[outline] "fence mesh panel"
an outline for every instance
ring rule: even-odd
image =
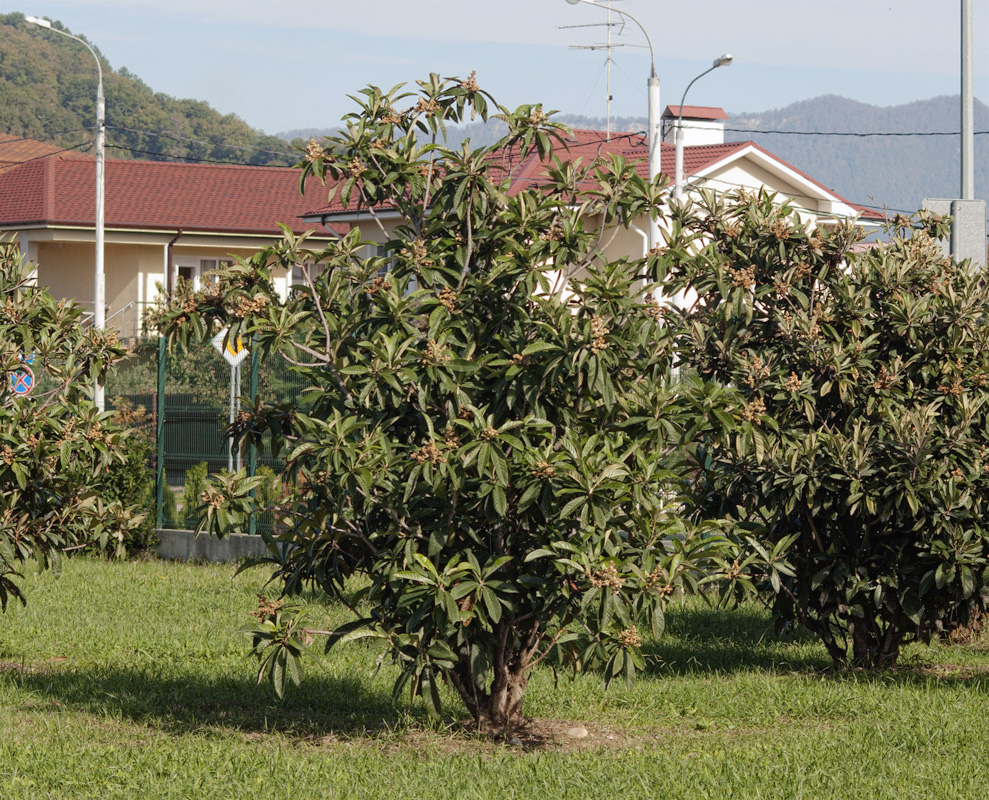
[[[196,499],[184,496],[187,485],[195,492],[201,484],[203,474],[212,475],[231,468],[230,441],[226,433],[230,418],[231,366],[212,345],[204,343],[189,351],[173,350],[166,355],[164,391],[160,393],[158,386],[158,340],[150,338],[130,341],[130,354],[107,379],[106,392],[108,410],[127,405],[146,410],[152,425],[160,409],[164,414],[164,448],[155,458],[163,458],[166,488],[164,527],[181,529],[191,526]],[[273,354],[258,365],[258,395],[267,405],[298,401],[307,384],[279,354]],[[272,457],[266,442],[258,456],[258,474],[270,476],[261,489],[260,502],[268,505],[278,502],[283,491],[276,475],[284,464]],[[235,412],[240,406],[240,399],[249,397],[251,382],[251,358],[246,358],[234,372]],[[271,512],[257,515],[257,532],[272,528]],[[233,469],[248,466],[248,453],[233,454]]]

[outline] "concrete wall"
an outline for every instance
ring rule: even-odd
[[[254,557],[262,557],[269,554],[263,539],[260,535],[231,534],[221,539],[205,533],[197,536],[194,531],[184,530],[166,530],[160,529],[156,531],[159,541],[156,550],[159,557],[168,560],[191,561],[202,561],[214,563],[234,562]]]

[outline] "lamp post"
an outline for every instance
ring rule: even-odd
[[[974,120],[973,81],[973,37],[972,33],[973,13],[971,0],[962,0],[961,5],[961,200],[974,200]]]
[[[566,0],[571,5],[582,3],[615,12],[635,23],[640,29],[645,37],[650,51],[651,69],[647,84],[648,88],[648,166],[650,182],[654,182],[660,173],[661,167],[660,143],[661,139],[660,116],[660,83],[657,75],[654,49],[650,38],[645,28],[634,16],[620,9],[601,4],[592,0]],[[650,214],[648,229],[648,242],[650,250],[660,242],[659,219]]]
[[[93,56],[98,69],[96,148],[96,182],[95,261],[94,312],[93,326],[98,330],[105,328],[105,276],[104,272],[105,182],[104,168],[105,164],[105,102],[101,64],[94,50],[85,40],[53,27],[48,20],[31,16],[25,16],[26,22],[53,31],[83,44]],[[105,395],[103,386],[98,379],[94,387],[93,399],[100,412],[105,411]]]
[[[680,103],[675,134],[675,165],[674,188],[674,200],[679,203],[682,199],[684,177],[683,176],[683,145],[682,122],[684,104],[688,91],[697,80],[717,68],[730,65],[734,58],[729,54],[724,54],[713,62],[712,66],[691,80],[684,92]]]

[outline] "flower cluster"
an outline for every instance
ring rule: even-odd
[[[737,288],[751,289],[754,288],[756,282],[755,277],[755,265],[740,269],[729,268],[729,272],[731,273],[733,286]]]
[[[459,438],[456,434],[454,427],[451,425],[445,429],[444,445],[449,449],[454,450],[460,447],[461,443]]]
[[[741,414],[743,418],[748,422],[757,422],[766,412],[766,407],[764,401],[760,398],[754,398],[743,407]]]
[[[558,222],[554,222],[547,231],[542,234],[541,238],[546,241],[563,241],[565,234],[564,228]]]
[[[433,441],[429,441],[418,450],[410,455],[419,464],[429,461],[433,464],[445,463],[446,459],[443,457],[442,452]]]
[[[281,600],[270,600],[258,593],[258,606],[257,610],[253,612],[249,612],[251,616],[257,619],[261,622],[274,621],[285,602]]]
[[[663,315],[662,309],[657,301],[653,297],[648,297],[645,301],[644,306],[646,315],[656,322],[660,322]]]
[[[438,299],[441,305],[451,313],[457,310],[457,293],[449,287],[445,287],[438,293]]]
[[[423,239],[417,238],[411,243],[410,248],[403,248],[400,252],[401,255],[407,258],[411,257],[414,264],[430,267],[435,262],[431,259],[426,258],[427,252],[427,248]]]
[[[879,367],[880,368],[873,385],[874,389],[879,390],[885,390],[891,388],[894,381],[893,375],[889,373],[884,365]]]
[[[357,179],[368,169],[355,155],[347,165],[347,172],[352,178]]]
[[[308,164],[324,157],[325,152],[323,147],[319,144],[315,138],[310,138],[307,144],[305,154],[305,159]]]
[[[430,339],[427,343],[426,354],[420,359],[420,363],[424,366],[438,365],[450,361],[451,356],[445,352],[444,348],[434,340]]]
[[[958,396],[962,394],[963,388],[961,379],[956,376],[952,378],[951,382],[952,383],[938,386],[937,391],[943,395]]]
[[[267,298],[263,295],[257,295],[253,297],[239,297],[237,303],[229,310],[232,316],[242,319],[254,314],[264,311],[268,304]]]
[[[365,293],[372,296],[382,291],[389,291],[392,287],[391,282],[386,278],[381,276],[377,276],[365,284],[363,288]]]
[[[788,222],[782,219],[776,219],[769,228],[769,232],[777,239],[782,241],[788,239],[791,232],[791,228]]]
[[[642,643],[641,637],[638,633],[636,626],[632,626],[623,630],[618,633],[616,637],[620,645],[626,649],[635,649],[641,647]]]
[[[592,352],[596,354],[607,349],[608,346],[606,337],[610,330],[599,315],[594,315],[591,321],[591,331],[593,339],[592,344]]]
[[[420,114],[425,113],[427,117],[433,116],[441,107],[439,103],[434,99],[420,98],[416,105],[416,106],[411,109],[411,113],[416,114]]]
[[[554,477],[555,473],[555,467],[548,462],[542,461],[536,461],[536,467],[531,472],[532,476],[545,480]]]
[[[761,357],[757,354],[753,354],[749,360],[743,362],[742,366],[748,374],[744,382],[751,388],[755,388],[763,383],[763,381],[769,377],[770,373],[769,367],[765,365]]]
[[[613,593],[617,594],[624,586],[624,581],[617,569],[614,565],[608,564],[601,570],[587,573],[589,579],[593,588],[609,588]]]

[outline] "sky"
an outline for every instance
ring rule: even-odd
[[[20,12],[57,20],[98,47],[115,70],[125,66],[156,91],[176,97],[203,100],[222,113],[233,114],[270,135],[294,129],[333,127],[354,106],[347,97],[370,83],[384,88],[425,78],[432,72],[463,78],[475,69],[479,84],[505,106],[539,102],[566,113],[605,116],[606,51],[581,48],[607,42],[607,13],[584,2],[572,5],[564,0],[133,0],[0,0],[0,13]],[[720,106],[733,113],[764,111],[830,93],[884,107],[960,92],[960,0],[615,0],[614,6],[637,18],[653,43],[663,105],[678,104],[688,83],[723,53],[732,53],[735,63],[704,76],[690,90],[687,104]],[[611,91],[613,116],[646,117],[649,51],[643,31],[631,21],[622,28],[612,25]],[[975,97],[989,101],[989,0],[974,0]]]

